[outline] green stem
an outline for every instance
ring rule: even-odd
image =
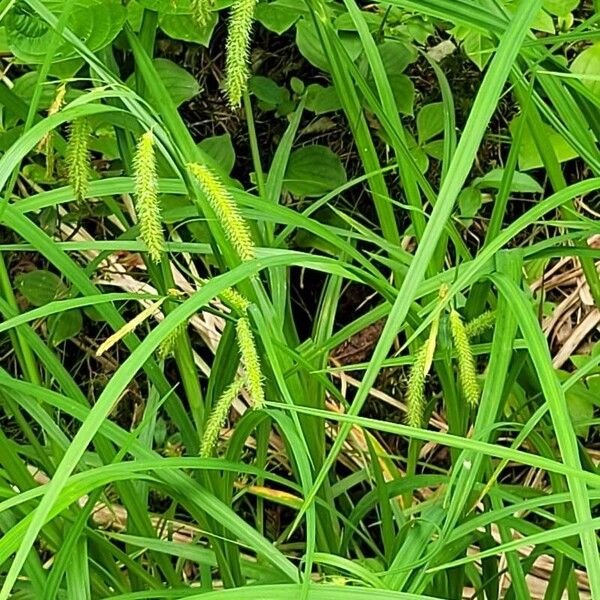
[[[256,132],[255,122],[253,114],[251,98],[246,90],[243,95],[244,108],[246,117],[251,151],[256,178],[258,192],[261,199],[267,199],[265,180],[260,154],[258,139]],[[260,233],[264,234],[264,230]]]
[[[175,359],[192,415],[199,443],[202,437],[205,410],[202,390],[200,384],[200,380],[194,360],[192,347],[188,333],[185,331],[181,336],[181,341],[177,343],[174,351]],[[166,289],[175,288],[175,284],[170,265],[166,256],[162,263],[162,275]],[[165,314],[168,314],[174,307],[172,302],[166,302],[164,308]]]
[[[34,354],[20,332],[20,328],[16,328],[15,330],[10,332],[10,335],[17,358],[25,378],[29,381],[36,384],[41,385],[41,379]],[[19,310],[5,263],[3,253],[0,253],[0,294],[15,311]]]

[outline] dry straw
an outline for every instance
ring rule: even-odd
[[[162,254],[165,250],[165,241],[163,236],[161,210],[158,195],[158,180],[156,170],[156,158],[154,148],[154,138],[151,130],[143,134],[138,144],[134,162],[136,205],[141,238],[147,246],[150,257],[156,263],[160,263]]]

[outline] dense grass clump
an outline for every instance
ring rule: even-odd
[[[0,357],[0,599],[285,599],[600,599],[598,420],[600,389],[600,150],[600,54],[597,40],[600,4],[586,0],[396,0],[366,4],[350,0],[88,0],[0,0],[3,76],[0,85]]]

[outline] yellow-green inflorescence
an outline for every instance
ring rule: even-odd
[[[211,13],[215,6],[215,0],[192,0],[191,3],[192,15],[196,24],[200,27],[205,27],[208,25]]]
[[[476,337],[484,333],[493,327],[497,317],[495,311],[486,311],[465,325],[466,333],[469,338]]]
[[[89,189],[90,169],[90,159],[89,142],[91,134],[91,128],[86,118],[77,118],[70,126],[69,136],[66,154],[66,160],[68,171],[68,176],[69,182],[73,188],[76,201],[83,201],[86,197]]]
[[[187,322],[184,321],[176,326],[167,336],[158,347],[157,352],[159,360],[165,360],[169,355],[173,353],[180,338],[186,330]]]
[[[414,427],[421,427],[423,423],[424,412],[425,408],[425,384],[427,373],[428,344],[424,344],[418,352],[410,372],[406,396],[407,412],[407,425]]]
[[[264,407],[265,401],[265,397],[263,383],[263,375],[257,348],[250,324],[250,320],[247,316],[243,316],[238,319],[236,329],[238,345],[246,373],[246,386],[252,400],[253,408],[260,409]]]
[[[240,378],[235,380],[223,393],[217,402],[208,420],[201,442],[201,446],[200,453],[201,457],[206,458],[211,456],[215,445],[218,439],[221,427],[226,419],[231,406],[240,393],[244,385],[244,381]]]
[[[52,179],[54,176],[55,158],[54,147],[55,131],[51,130],[45,135],[39,143],[37,148],[39,152],[44,152],[46,156],[46,175],[48,179]],[[62,83],[57,89],[55,97],[48,110],[48,117],[58,113],[61,109],[63,105],[66,93],[66,84]]]
[[[216,175],[207,166],[194,163],[187,166],[198,181],[210,204],[218,218],[225,233],[242,261],[252,260],[255,256],[255,248],[248,225],[242,216],[234,199]]]
[[[466,328],[459,313],[453,309],[450,314],[450,327],[455,349],[457,354],[459,373],[459,380],[465,397],[470,405],[475,405],[479,402],[480,394],[480,388],[477,379],[477,373],[474,358]]]
[[[243,95],[247,89],[249,70],[248,65],[252,30],[256,0],[235,0],[231,10],[228,27],[228,36],[226,44],[226,69],[225,90],[229,104],[234,108],[240,106]]]
[[[245,315],[247,311],[250,306],[250,302],[241,294],[233,288],[226,288],[221,294],[221,298],[232,308],[240,315]]]
[[[165,250],[165,242],[163,233],[161,212],[158,194],[158,181],[156,169],[156,159],[154,147],[154,137],[151,130],[142,135],[138,144],[134,162],[136,206],[141,237],[148,249],[148,253],[154,262],[159,263],[162,254]]]

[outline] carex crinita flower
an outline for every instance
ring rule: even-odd
[[[409,374],[409,378],[406,395],[407,413],[407,425],[414,427],[421,427],[423,423],[424,412],[425,408],[425,389],[427,354],[427,345],[423,345],[418,352]]]
[[[169,355],[173,353],[180,338],[186,330],[187,322],[182,322],[175,327],[160,344],[157,350],[157,355],[160,360],[165,360]]]
[[[157,263],[161,261],[161,256],[165,249],[165,242],[163,234],[160,204],[158,194],[158,180],[156,170],[156,159],[154,147],[154,138],[151,130],[141,136],[137,148],[134,163],[136,206],[141,237],[148,249],[148,253],[153,261]]]
[[[233,288],[226,288],[221,294],[221,298],[235,311],[241,316],[245,316],[250,305],[250,303],[243,295]]]
[[[215,6],[215,0],[192,0],[191,5],[192,15],[194,20],[199,27],[206,27],[210,19],[211,13]]]
[[[89,189],[90,171],[90,155],[89,144],[91,133],[91,128],[88,120],[82,117],[74,120],[70,127],[68,143],[66,153],[66,160],[68,171],[68,179],[74,191],[76,201],[83,201],[86,197]]]
[[[200,457],[207,458],[211,456],[215,445],[218,439],[221,427],[228,415],[231,406],[238,396],[241,391],[244,384],[243,379],[238,378],[223,392],[212,411],[208,419],[201,442]]]
[[[195,163],[187,165],[190,171],[198,181],[227,236],[242,261],[246,261],[255,258],[255,248],[248,225],[242,216],[236,203],[232,196],[214,173],[208,167]]]
[[[37,151],[45,153],[46,159],[46,175],[48,179],[52,179],[54,175],[55,158],[54,145],[55,132],[51,130],[41,139],[37,147]],[[62,83],[57,89],[55,97],[52,103],[48,109],[48,117],[58,113],[63,106],[66,93],[66,84]]]
[[[230,287],[222,291],[219,295],[220,300],[224,302],[230,308],[236,312],[240,316],[245,316],[251,304],[249,300],[234,288]],[[206,283],[207,280],[201,278],[200,283]]]
[[[243,95],[247,89],[249,70],[248,65],[252,30],[256,0],[235,0],[231,10],[228,27],[228,35],[226,45],[226,75],[224,87],[230,106],[234,108],[240,106]]]
[[[470,338],[476,337],[484,333],[491,328],[492,328],[496,320],[496,311],[486,311],[465,325],[466,334]]]
[[[437,340],[439,328],[439,315],[434,318],[428,338],[426,342],[418,351],[409,375],[406,398],[407,406],[407,423],[411,426],[420,428],[423,424],[423,420],[426,402],[425,397],[425,386],[426,378],[431,368],[437,344]]]
[[[452,310],[450,314],[450,327],[455,349],[457,354],[459,373],[459,381],[465,397],[470,405],[476,405],[480,397],[480,388],[478,383],[475,362],[473,354],[465,326],[460,315],[456,310]]]
[[[254,409],[260,409],[264,407],[265,399],[263,383],[263,375],[255,339],[251,329],[249,318],[246,315],[238,319],[236,329],[238,345],[246,373],[246,386],[252,400]]]

